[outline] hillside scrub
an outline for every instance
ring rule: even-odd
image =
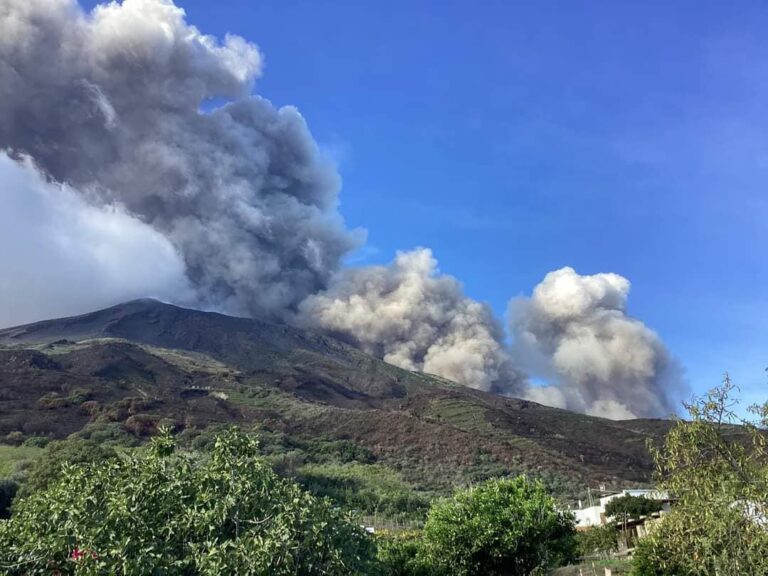
[[[314,495],[328,497],[346,509],[359,511],[365,514],[384,518],[394,521],[423,521],[429,506],[427,497],[415,491],[401,479],[397,473],[381,466],[360,464],[309,464],[300,468],[296,481]]]
[[[768,575],[768,442],[766,430],[768,423],[768,405],[750,407],[751,419],[739,418],[735,413],[737,402],[733,396],[735,387],[727,377],[725,383],[687,406],[691,421],[679,421],[667,436],[664,445],[654,451],[660,479],[660,487],[669,491],[679,499],[671,512],[654,525],[649,536],[639,541],[633,568],[635,576]]]
[[[9,575],[75,574],[79,575],[116,574],[219,575],[359,574],[372,571],[373,543],[367,535],[327,502],[304,492],[297,484],[278,478],[259,455],[255,439],[233,429],[219,435],[211,454],[204,460],[176,452],[174,442],[167,430],[152,441],[148,450],[126,454],[94,464],[63,465],[61,476],[46,488],[16,502],[11,519],[0,522],[0,568]]]

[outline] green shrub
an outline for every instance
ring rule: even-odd
[[[167,431],[151,442],[150,448],[93,465],[65,465],[60,479],[45,490],[18,501],[11,519],[0,524],[0,565],[10,566],[9,575],[76,574],[81,575],[112,574],[213,575],[225,574],[262,575],[369,574],[373,555],[373,540],[329,504],[302,491],[296,484],[278,478],[258,455],[258,446],[252,438],[233,430],[220,435],[209,458],[201,460],[175,452],[174,442]]]
[[[368,449],[354,442],[346,440],[325,442],[319,446],[316,452],[325,461],[345,463],[350,463],[355,462],[363,464],[373,463],[376,459],[372,452]]]
[[[381,515],[391,519],[409,520],[423,520],[429,506],[429,501],[424,495],[417,492],[395,472],[377,465],[352,463],[348,464],[309,464],[302,467],[297,476],[297,481],[314,495],[330,498],[346,509],[358,511],[373,515]]]
[[[74,435],[74,437],[90,440],[100,445],[106,444],[129,447],[138,445],[137,438],[125,431],[119,423],[100,420],[88,424],[88,425]]]
[[[51,439],[47,437],[43,436],[33,436],[28,438],[23,442],[23,446],[37,448],[44,448],[50,443]]]
[[[686,556],[683,551],[664,542],[664,538],[672,536],[673,530],[668,530],[676,521],[668,517],[663,520],[667,527],[662,527],[661,522],[656,528],[654,533],[640,540],[634,550],[632,564],[632,576],[694,576],[690,565],[686,566]]]
[[[16,430],[8,433],[8,434],[0,439],[0,442],[14,446],[19,446],[23,443],[25,439],[25,435],[20,431]]]
[[[37,400],[37,407],[40,409],[55,410],[67,407],[70,405],[69,399],[55,392],[49,392]]]
[[[429,568],[425,563],[425,559],[421,556],[423,544],[421,531],[404,531],[400,532],[385,532],[377,535],[376,539],[377,547],[377,557],[381,573],[387,576],[428,576],[431,572]]]
[[[522,476],[513,479],[491,480],[473,489],[457,493],[453,498],[438,502],[431,508],[424,529],[424,544],[423,557],[428,565],[439,574],[475,576],[524,576],[559,565],[573,557],[575,551],[574,522],[571,515],[558,510],[554,499],[549,496],[540,482],[531,482]]]

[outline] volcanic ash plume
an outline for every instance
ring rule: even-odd
[[[92,206],[114,205],[167,238],[183,258],[188,276],[202,301],[235,313],[278,315],[325,286],[343,256],[361,240],[357,235],[346,231],[337,210],[339,179],[333,167],[321,157],[301,115],[292,107],[277,109],[264,99],[248,95],[263,63],[257,47],[236,36],[227,36],[222,44],[185,23],[183,11],[168,0],[128,0],[101,5],[86,15],[74,0],[0,0],[0,148],[31,157],[48,178],[78,190]],[[201,112],[213,100],[230,102],[209,112]]]
[[[465,296],[456,278],[440,274],[430,250],[421,248],[410,252],[400,252],[391,266],[377,266],[345,270],[336,275],[327,290],[309,298],[301,305],[300,312],[305,323],[335,334],[359,346],[364,350],[400,367],[436,374],[478,389],[511,392],[519,386],[520,376],[511,369],[508,356],[502,344],[502,332],[489,309],[484,305]]]
[[[626,302],[630,287],[628,280],[616,274],[579,275],[570,267],[549,273],[535,289],[531,298],[514,300],[509,306],[510,326],[515,339],[515,354],[532,372],[554,378],[559,386],[531,389],[527,396],[536,401],[616,419],[636,417],[667,416],[674,411],[672,400],[680,384],[676,365],[655,333],[638,320],[626,315]]]

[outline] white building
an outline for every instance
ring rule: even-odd
[[[605,515],[605,507],[613,499],[628,495],[639,497],[643,497],[655,500],[661,500],[663,504],[662,510],[666,512],[670,510],[670,497],[668,492],[651,489],[629,489],[602,497],[599,500],[599,504],[580,509],[574,511],[577,528],[585,528],[607,524],[607,519]]]

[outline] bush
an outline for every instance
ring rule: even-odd
[[[89,424],[70,438],[81,438],[86,440],[90,440],[100,445],[109,444],[127,447],[136,446],[139,442],[137,438],[125,431],[119,423],[100,420]]]
[[[10,432],[0,440],[0,442],[14,446],[18,446],[22,444],[25,439],[25,435],[20,431],[13,431]]]
[[[511,479],[491,480],[476,488],[457,493],[454,498],[437,502],[430,511],[424,529],[424,559],[439,574],[475,576],[484,575],[527,576],[532,573],[559,565],[572,558],[575,552],[574,523],[572,516],[558,510],[554,499],[549,496],[540,482],[532,482],[522,477]]]
[[[37,406],[39,409],[54,410],[64,408],[70,405],[69,399],[61,396],[61,395],[55,392],[49,392],[38,399]]]
[[[23,446],[37,448],[44,448],[50,443],[51,439],[45,436],[32,436],[23,441]]]
[[[125,430],[138,437],[143,436],[149,436],[157,432],[158,417],[147,414],[134,414],[136,415],[129,416],[124,423]]]
[[[387,576],[427,576],[432,573],[421,555],[423,543],[421,531],[404,531],[395,533],[384,533],[377,536],[377,557],[381,573]]]
[[[84,413],[90,416],[95,416],[99,413],[101,406],[98,401],[92,400],[82,402],[79,406],[79,410]]]
[[[373,557],[373,540],[328,504],[302,491],[296,484],[278,478],[258,455],[258,447],[254,439],[232,429],[218,437],[210,457],[201,461],[175,451],[173,440],[167,431],[152,441],[148,449],[92,465],[65,465],[60,479],[45,490],[18,501],[11,519],[0,524],[0,565],[10,566],[9,575],[76,574],[253,575],[334,574],[338,575],[368,573]]]
[[[372,452],[368,449],[356,443],[345,440],[327,442],[322,445],[318,451],[320,455],[325,456],[326,461],[348,463],[355,462],[363,464],[368,464],[373,463],[376,459]]]

